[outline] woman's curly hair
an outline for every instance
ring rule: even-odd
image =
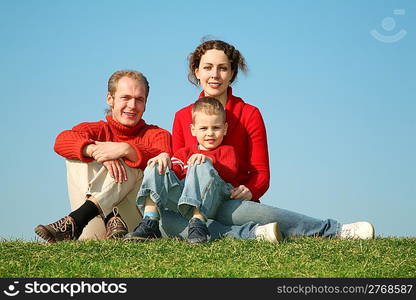
[[[241,53],[232,45],[220,40],[208,40],[199,45],[193,52],[189,54],[188,59],[189,64],[188,75],[188,80],[193,84],[198,86],[199,82],[195,75],[195,71],[199,66],[201,58],[207,51],[212,49],[221,50],[226,54],[231,64],[231,68],[234,72],[233,76],[230,81],[232,83],[236,78],[239,70],[246,73],[248,69],[246,64],[245,59]]]

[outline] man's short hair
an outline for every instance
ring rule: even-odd
[[[117,71],[112,74],[108,81],[108,93],[110,93],[113,97],[117,89],[117,85],[119,81],[122,77],[127,77],[138,81],[139,82],[143,83],[146,89],[146,98],[148,97],[149,93],[149,84],[147,78],[141,73],[137,71],[131,70],[119,70],[121,71]]]
[[[197,112],[202,112],[209,115],[221,115],[223,118],[224,124],[226,120],[226,113],[224,108],[220,101],[215,98],[211,97],[202,97],[195,102],[192,107],[192,123],[194,124],[195,120],[195,116]]]

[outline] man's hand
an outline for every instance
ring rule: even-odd
[[[120,184],[127,180],[127,173],[123,164],[118,160],[110,160],[103,162],[103,164],[108,170],[110,175],[114,180],[116,183],[120,183]]]
[[[104,163],[106,161],[112,160],[116,160],[125,156],[127,152],[130,145],[126,143],[114,142],[103,142],[95,141],[95,147],[93,147],[90,156],[100,163]]]
[[[148,166],[152,168],[154,167],[157,162],[158,166],[158,170],[160,175],[165,174],[167,169],[167,168],[171,168],[172,166],[170,157],[168,153],[160,153],[159,155],[148,160],[147,165]]]
[[[195,153],[197,154],[193,154],[188,160],[187,164],[191,166],[196,165],[198,165],[205,162],[208,158],[212,163],[212,159],[209,157],[203,154],[201,154]]]
[[[249,201],[251,200],[253,196],[251,192],[246,186],[242,185],[239,186],[235,188],[230,191],[231,193],[230,198],[233,199],[239,199]]]
[[[88,157],[92,157],[92,153],[95,149],[96,145],[94,144],[90,144],[86,145],[83,149],[83,156]]]

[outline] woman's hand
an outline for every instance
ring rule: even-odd
[[[165,174],[167,169],[172,167],[171,161],[170,157],[168,153],[160,153],[159,155],[148,160],[147,165],[147,166],[153,168],[157,162],[158,165],[158,170],[160,175]]]
[[[107,169],[110,175],[114,180],[117,183],[123,183],[123,181],[127,181],[127,173],[124,166],[123,165],[119,160],[110,160],[103,162],[103,164]]]
[[[193,154],[188,160],[187,164],[191,166],[196,165],[203,163],[208,159],[212,162],[212,159],[209,157],[203,154],[201,154],[195,153],[197,154]]]
[[[250,190],[244,185],[241,185],[231,190],[231,193],[230,198],[233,199],[239,199],[249,201],[251,200],[253,196]]]

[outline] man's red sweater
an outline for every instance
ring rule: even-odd
[[[236,180],[238,185],[243,184],[249,188],[253,196],[252,201],[259,202],[259,198],[269,189],[270,178],[269,161],[266,130],[262,116],[258,108],[244,102],[241,98],[233,96],[231,86],[228,90],[228,97],[225,108],[226,112],[226,120],[228,124],[228,133],[224,138],[222,145],[232,145],[238,154],[238,164],[239,168]],[[175,152],[179,149],[186,146],[196,148],[197,144],[196,137],[192,136],[190,129],[190,125],[192,122],[192,104],[178,111],[175,115],[172,132],[173,151]],[[205,96],[202,90],[200,97]]]
[[[213,166],[220,176],[225,182],[230,183],[235,187],[237,183],[236,181],[236,177],[238,173],[238,164],[236,154],[233,147],[228,145],[221,145],[215,149],[208,151],[204,150],[200,150],[196,147],[185,147],[180,149],[173,155],[172,160],[172,169],[175,173],[179,179],[183,179],[186,175],[188,167],[187,162],[192,155],[197,153],[206,155],[212,159]]]
[[[163,152],[172,153],[171,146],[171,136],[169,132],[156,126],[146,124],[143,119],[135,127],[128,127],[116,122],[111,115],[105,117],[107,121],[89,122],[85,122],[75,126],[70,130],[66,130],[60,133],[56,139],[54,149],[56,153],[68,159],[79,160],[87,163],[93,161],[93,158],[83,156],[83,150],[86,145],[92,144],[96,141],[107,142],[124,142],[129,144],[137,152],[138,160],[133,162],[127,159],[123,159],[128,166],[134,168],[144,169],[149,159]]]

